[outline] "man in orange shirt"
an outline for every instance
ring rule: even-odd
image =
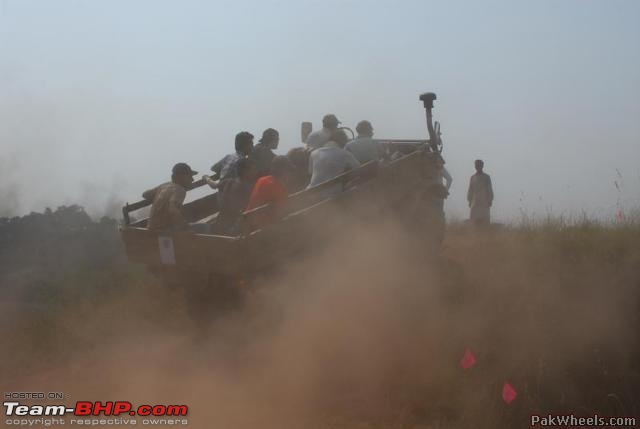
[[[256,183],[251,194],[248,205],[246,209],[248,211],[266,205],[270,206],[268,212],[258,213],[252,217],[251,223],[254,228],[258,228],[274,221],[283,215],[288,193],[286,187],[289,180],[292,169],[292,165],[286,156],[276,156],[273,160],[271,166],[271,175],[260,177]]]

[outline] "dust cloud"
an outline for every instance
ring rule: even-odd
[[[19,370],[3,376],[6,392],[33,388],[64,391],[74,400],[126,400],[136,404],[189,404],[189,424],[194,427],[272,428],[293,427],[489,427],[524,426],[533,410],[564,410],[632,416],[638,395],[630,375],[638,356],[637,323],[637,275],[633,267],[639,255],[623,253],[626,241],[612,247],[620,252],[603,261],[597,248],[575,249],[572,240],[515,231],[476,233],[464,230],[450,232],[443,257],[433,261],[425,256],[418,242],[393,222],[358,223],[321,250],[292,259],[282,270],[258,281],[247,296],[243,307],[205,325],[192,320],[182,288],[168,289],[148,276],[93,304],[73,302],[55,317],[51,352],[20,361]],[[518,390],[519,398],[509,407],[500,398],[501,385],[508,381]],[[465,371],[458,365],[466,347],[478,356],[477,366]],[[25,338],[14,338],[13,351],[25,348]]]

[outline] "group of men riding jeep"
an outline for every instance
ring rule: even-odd
[[[213,174],[202,176],[202,181],[218,191],[219,214],[206,225],[207,232],[224,235],[238,235],[241,231],[241,221],[243,212],[267,205],[271,208],[253,221],[253,227],[259,227],[275,220],[283,215],[288,194],[316,186],[370,161],[381,161],[404,155],[400,152],[391,154],[384,151],[380,143],[373,138],[373,127],[369,121],[363,120],[356,127],[358,136],[351,141],[343,129],[339,128],[340,122],[334,114],[326,114],[323,119],[323,128],[308,135],[305,146],[290,149],[285,157],[274,153],[279,144],[279,132],[272,128],[265,129],[258,144],[254,145],[254,136],[245,130],[235,136],[235,151],[227,155],[211,167]],[[188,228],[189,224],[182,211],[187,189],[198,173],[185,163],[177,163],[172,170],[171,181],[144,192],[143,198],[152,202],[148,229],[161,230]],[[482,172],[481,161],[476,161],[477,174],[471,178],[468,194],[472,222],[489,223],[488,211],[493,198],[490,177]],[[442,163],[437,181],[445,180],[447,191],[451,183],[451,177]],[[329,197],[341,191],[340,184],[323,189],[321,196]]]

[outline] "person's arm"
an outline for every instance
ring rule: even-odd
[[[489,205],[491,208],[494,197],[493,189],[492,188],[492,184],[490,176],[487,176],[488,186],[489,201]]]
[[[220,178],[222,170],[227,161],[227,156],[225,156],[215,164],[211,167],[211,169],[214,173],[215,174],[211,177],[215,179]]]
[[[142,195],[143,199],[147,200],[148,201],[153,201],[157,192],[158,187],[153,188],[145,191],[144,191]]]
[[[218,180],[219,181],[212,180],[210,176],[204,175],[203,174],[202,179],[210,188],[215,189],[219,189],[220,185],[220,181]]]
[[[473,179],[473,175],[470,180],[467,194],[467,198],[469,206],[471,206],[471,204],[473,197],[474,192]]]
[[[443,169],[443,177],[445,181],[445,185],[447,190],[449,190],[452,183],[452,178],[450,174],[446,168],[444,166]]]

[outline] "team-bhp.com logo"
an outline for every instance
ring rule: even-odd
[[[62,405],[24,405],[18,402],[3,402],[6,416],[58,416],[71,415],[79,417],[96,416],[119,416],[123,415],[136,416],[186,416],[188,412],[188,406],[184,405],[141,405],[135,408],[129,401],[108,401],[103,403],[99,401],[94,402],[84,401],[78,401],[73,408]]]

